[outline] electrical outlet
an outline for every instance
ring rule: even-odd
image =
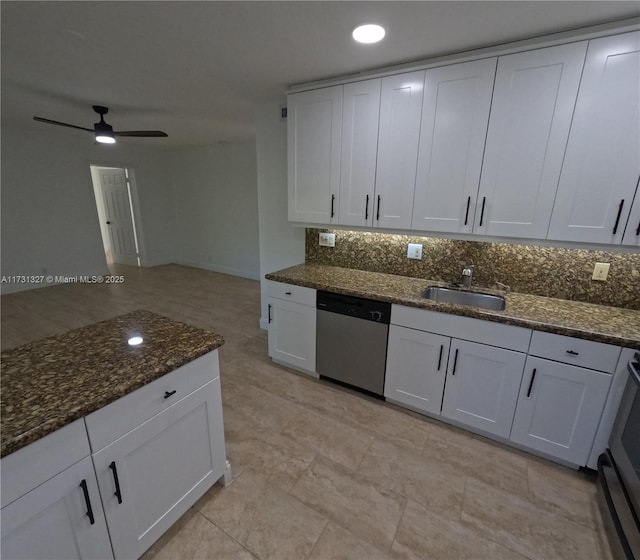
[[[331,247],[335,247],[335,234],[331,233],[319,233],[319,245],[322,246]]]
[[[592,278],[594,280],[602,281],[606,281],[609,273],[610,263],[596,263],[594,267]]]
[[[410,259],[422,260],[422,254],[423,244],[408,244],[407,257]]]

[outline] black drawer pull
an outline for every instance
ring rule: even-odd
[[[579,354],[580,353],[572,350],[567,350],[566,353],[571,355],[578,356]]]
[[[470,208],[471,196],[468,196],[467,204],[466,209],[464,225],[466,226],[468,223],[469,210]]]
[[[617,231],[621,216],[625,200],[623,199],[622,199],[619,205],[619,207],[615,223],[612,234],[614,235],[618,232]]]
[[[335,214],[334,209],[334,207],[335,195],[331,195],[331,213],[330,217],[333,218]]]
[[[377,209],[376,220],[379,221],[380,217],[380,209],[381,197],[382,196],[378,195],[377,200]]]
[[[365,214],[365,221],[369,220],[368,219],[368,214],[369,198],[370,198],[368,194],[366,196]]]
[[[289,296],[292,295],[292,292],[288,291],[289,292],[285,292],[285,295]]]
[[[459,349],[456,349],[454,358],[454,362],[452,371],[452,375],[455,375],[456,370],[457,366],[458,354]]]
[[[270,324],[272,320],[271,313],[272,304],[268,304],[268,324]]]
[[[486,197],[483,197],[481,210],[481,214],[479,224],[480,227],[482,227],[483,223],[485,209]]]
[[[444,347],[445,346],[441,345],[439,355],[437,371],[440,371],[442,362],[443,349]]]
[[[87,510],[86,514],[89,518],[90,524],[93,525],[95,524],[95,520],[88,490],[86,479],[83,479],[80,484],[81,489],[82,488]]]
[[[527,393],[527,398],[529,398],[530,397],[534,382],[537,370],[534,367],[532,374],[530,382]]]
[[[122,498],[120,485],[116,467],[115,461],[112,461],[109,467],[112,471],[115,486],[115,490],[114,494],[117,498],[118,504],[122,504]]]
[[[178,391],[174,390],[172,391],[165,391],[164,395],[164,399],[170,398],[172,396]]]

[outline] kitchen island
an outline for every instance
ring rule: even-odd
[[[52,558],[137,558],[217,480],[230,481],[230,471],[225,452],[217,349],[224,344],[223,336],[141,310],[3,352],[1,366],[2,546],[5,557]]]

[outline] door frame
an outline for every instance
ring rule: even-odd
[[[143,230],[142,221],[135,170],[132,165],[127,164],[92,160],[88,162],[89,174],[89,178],[94,194],[94,201],[96,205],[96,215],[99,221],[101,237],[103,237],[103,231],[100,222],[101,218],[98,209],[98,204],[96,199],[97,193],[93,180],[93,176],[91,172],[91,167],[113,168],[124,169],[129,187],[129,195],[132,212],[134,233],[137,241],[138,249],[139,266],[147,266],[146,249],[145,238]]]

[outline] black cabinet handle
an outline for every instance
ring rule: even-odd
[[[468,223],[469,210],[470,208],[471,196],[468,196],[467,204],[466,209],[464,225],[466,226]]]
[[[329,217],[333,218],[335,214],[334,209],[334,207],[335,195],[331,195],[331,216]]]
[[[452,371],[452,375],[455,375],[456,370],[457,366],[458,354],[459,349],[456,349],[455,351],[454,362]]]
[[[441,344],[439,355],[439,357],[437,371],[440,371],[441,367],[443,351],[444,346],[442,345]]]
[[[625,200],[623,199],[622,199],[619,205],[619,207],[615,223],[612,234],[614,235],[618,232],[617,231],[621,216]]]
[[[272,308],[271,304],[268,304],[268,324],[270,324],[272,320],[271,313],[271,308]]]
[[[379,221],[380,217],[380,209],[381,197],[382,196],[378,195],[377,200],[377,209],[376,220]]]
[[[164,395],[164,399],[166,399],[174,395],[177,391],[175,390],[171,391],[165,391]]]
[[[118,504],[122,504],[122,498],[120,485],[116,467],[115,461],[112,461],[109,467],[112,471],[114,481],[115,485],[115,490],[114,494],[118,500]]]
[[[284,293],[286,294],[285,295],[289,296],[292,295],[292,292],[288,291]]]
[[[368,212],[369,198],[370,198],[368,194],[366,196],[365,214],[365,221],[368,220]]]
[[[485,209],[486,197],[483,197],[481,210],[481,214],[479,224],[480,227],[482,227],[483,223],[484,213]]]
[[[108,225],[111,225],[111,221],[106,221],[107,226]]]
[[[566,353],[571,355],[578,356],[579,354],[578,352],[571,350],[567,350]]]
[[[89,518],[90,524],[93,525],[95,524],[95,520],[88,490],[86,479],[83,479],[80,484],[81,489],[82,488],[87,510],[86,514]]]
[[[530,382],[527,393],[527,398],[529,398],[530,397],[534,382],[537,370],[534,367],[532,374]]]
[[[637,227],[635,233],[636,236],[640,236],[640,222],[639,222]]]

